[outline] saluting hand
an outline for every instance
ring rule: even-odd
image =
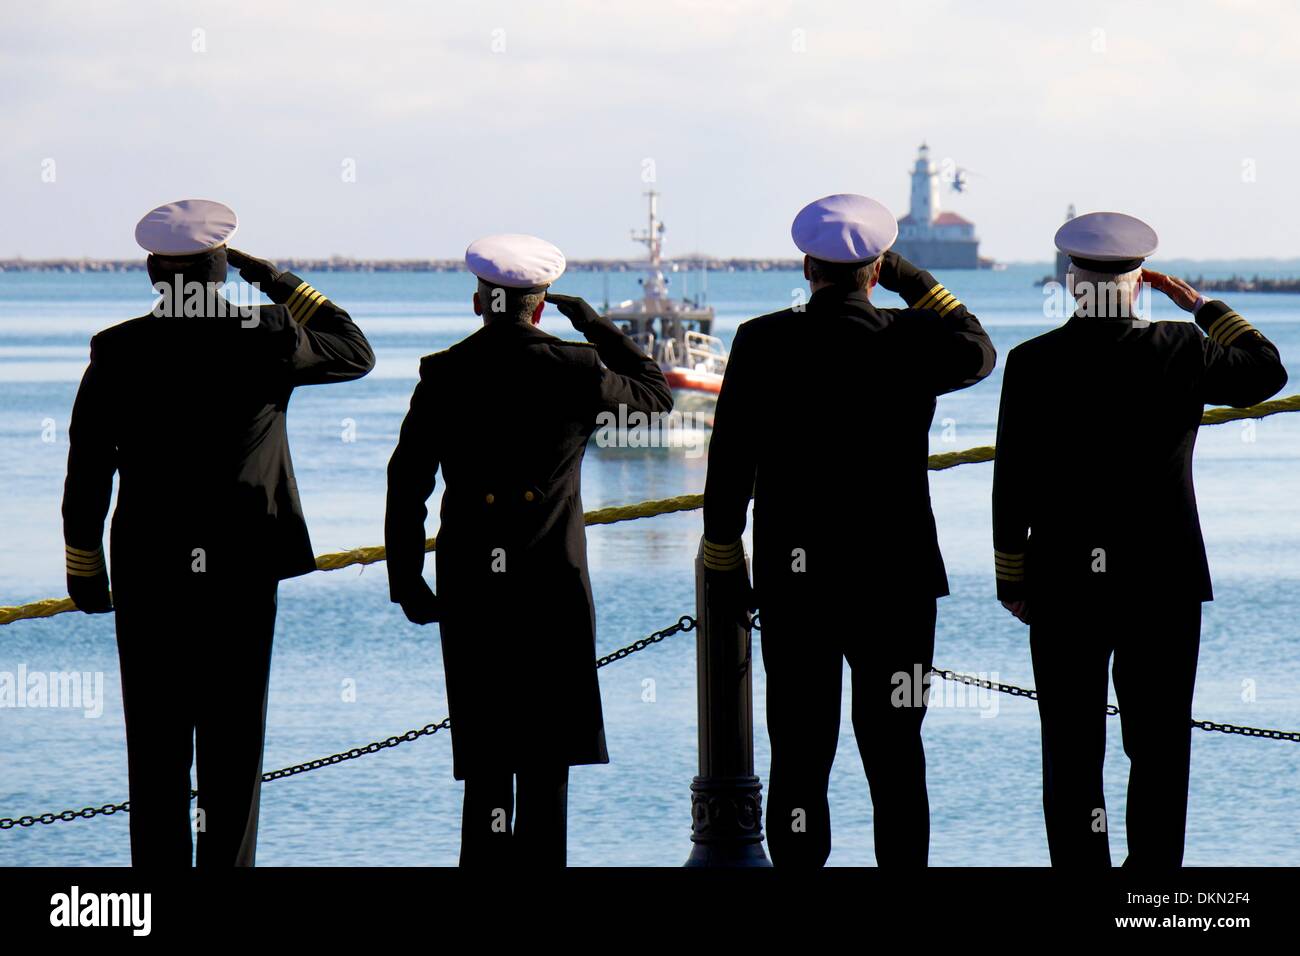
[[[1153,270],[1143,269],[1141,276],[1142,281],[1149,283],[1153,288],[1166,294],[1177,305],[1182,309],[1189,312],[1195,311],[1195,305],[1200,297],[1198,291],[1179,278]]]
[[[282,274],[271,261],[254,257],[232,247],[228,247],[226,251],[228,263],[239,271],[240,276],[247,282],[261,286],[270,285]]]
[[[555,305],[559,312],[566,317],[577,331],[582,332],[592,323],[599,321],[600,317],[596,310],[580,297],[551,293],[546,293],[545,302]]]
[[[881,263],[877,281],[880,286],[888,291],[897,292],[899,287],[899,267],[905,260],[896,252],[888,249],[881,257]]]

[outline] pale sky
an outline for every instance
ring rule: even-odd
[[[971,171],[967,194],[944,193],[944,204],[976,222],[982,254],[1006,261],[1047,258],[1065,208],[1122,210],[1148,219],[1161,236],[1160,259],[1300,256],[1300,4],[1278,0],[1200,0],[1162,3],[948,2],[623,2],[522,0],[121,2],[3,2],[0,32],[0,255],[134,257],[133,224],[152,206],[183,197],[217,198],[234,206],[242,221],[236,245],[265,256],[458,257],[473,237],[500,231],[532,232],[558,243],[571,258],[637,256],[627,230],[642,224],[647,170],[661,192],[668,253],[792,257],[789,223],[804,202],[844,190],[873,195],[901,216],[907,211],[909,169],[919,144]]]

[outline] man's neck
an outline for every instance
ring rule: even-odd
[[[1113,303],[1094,303],[1077,305],[1074,315],[1082,319],[1089,320],[1093,319],[1104,320],[1121,320],[1138,319],[1142,317],[1133,309],[1131,301],[1121,301]]]
[[[813,296],[824,290],[834,290],[843,295],[851,294],[856,292],[864,295],[870,299],[872,289],[871,285],[864,289],[845,285],[839,285],[827,282],[810,283],[810,291]]]

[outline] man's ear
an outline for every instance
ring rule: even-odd
[[[871,275],[869,279],[868,290],[873,289],[878,283],[883,261],[882,257],[878,257],[873,267]]]
[[[544,299],[539,302],[532,314],[531,322],[534,326],[538,325],[546,304]]]
[[[476,290],[473,294],[472,300],[474,313],[477,316],[482,316],[483,314],[482,302],[479,294]]]
[[[806,280],[811,280],[811,273],[809,257],[805,254],[803,261],[803,275]]]

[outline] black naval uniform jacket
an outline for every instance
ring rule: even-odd
[[[1001,394],[992,500],[997,593],[1001,600],[1133,597],[1142,591],[1209,602],[1212,590],[1193,486],[1193,451],[1205,404],[1246,407],[1271,397],[1285,385],[1287,377],[1275,346],[1222,301],[1211,300],[1195,312],[1195,322],[1073,317],[1060,327],[1016,346],[1008,355]]]
[[[395,603],[423,588],[426,504],[441,466],[445,484],[435,556],[441,634],[456,780],[480,772],[608,762],[595,660],[595,616],[588,570],[580,477],[581,462],[599,414],[626,406],[629,411],[668,412],[672,395],[659,367],[613,324],[602,318],[581,330],[592,344],[564,341],[528,323],[498,319],[448,349],[425,357],[389,468],[385,533],[391,598]]]
[[[315,561],[295,481],[286,431],[286,408],[295,386],[351,380],[365,375],[375,364],[371,347],[347,313],[295,275],[286,272],[265,291],[275,304],[257,306],[256,316],[143,316],[106,329],[91,338],[90,361],[74,403],[63,511],[69,589],[72,596],[105,572],[101,539],[116,470],[120,478],[111,536],[114,577],[147,587],[167,577],[190,575],[200,548],[206,571],[283,579],[315,570]]]
[[[813,294],[803,310],[789,309],[744,322],[735,335],[715,415],[704,500],[705,565],[722,571],[737,557],[752,492],[754,504],[754,578],[756,603],[765,612],[810,606],[843,608],[893,596],[936,597],[948,594],[946,573],[938,545],[928,486],[928,434],[939,395],[969,386],[986,377],[995,365],[995,349],[974,315],[928,272],[890,253],[894,287],[908,308],[877,308],[865,294],[826,286]]]

